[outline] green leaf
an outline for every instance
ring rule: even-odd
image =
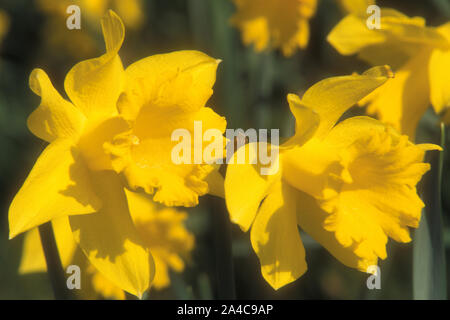
[[[441,186],[444,152],[438,152],[434,151],[429,153],[429,161],[431,165],[431,171],[424,177],[423,192],[423,199],[426,205],[422,215],[421,223],[415,234],[413,249],[413,298],[419,300],[434,300],[447,298],[446,281],[446,266],[444,237],[442,213]],[[441,123],[441,130],[440,145],[444,148],[445,136],[445,127]]]

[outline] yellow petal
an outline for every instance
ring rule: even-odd
[[[168,287],[170,284],[170,280],[168,267],[166,263],[157,255],[155,255],[155,269],[156,269],[154,282],[153,285],[156,290],[159,290]]]
[[[283,152],[281,157],[283,172],[283,179],[295,188],[317,198],[326,198],[335,193],[334,188],[335,184],[342,180],[348,179],[348,175],[342,158],[337,150],[328,148],[321,140],[315,139],[310,139],[307,143],[300,147],[295,147]]]
[[[225,182],[223,176],[219,173],[218,169],[214,169],[216,170],[211,171],[211,173],[206,176],[205,180],[208,184],[209,191],[207,192],[210,194],[218,197],[225,198],[225,193],[224,184]]]
[[[95,212],[100,206],[100,201],[91,186],[90,177],[81,157],[73,147],[70,140],[58,139],[50,144],[39,157],[23,185],[14,198],[9,210],[10,239],[21,233],[53,219],[69,215],[77,215]]]
[[[112,167],[110,155],[105,151],[104,147],[105,143],[109,143],[117,135],[129,129],[129,125],[121,116],[115,116],[113,117],[109,117],[105,119],[101,118],[96,121],[89,121],[86,125],[83,133],[78,142],[77,146],[87,165],[92,170],[112,170]]]
[[[233,156],[232,160],[228,163],[225,181],[225,199],[231,221],[239,225],[243,231],[247,231],[250,227],[254,219],[261,202],[267,195],[274,183],[280,180],[280,174],[262,176],[260,171],[261,167],[256,163],[257,153],[257,143],[252,143],[241,147]],[[239,161],[239,153],[247,155],[244,161]],[[252,164],[253,161],[257,164]]]
[[[117,174],[111,171],[100,171],[92,174],[98,193],[104,204],[101,210],[91,215],[70,217],[70,224],[76,241],[83,250],[89,260],[104,277],[120,288],[139,297],[147,290],[153,277],[154,271],[153,260],[139,236],[129,213],[126,196],[121,183],[120,178]]]
[[[23,274],[48,271],[42,247],[38,229],[34,228],[26,233],[22,251],[22,255],[19,267],[19,273]],[[77,246],[74,240],[67,217],[52,220],[52,225],[59,254],[63,267],[65,268],[72,262]]]
[[[287,98],[289,103],[290,109],[295,118],[296,123],[295,126],[295,135],[285,143],[284,142],[283,147],[301,146],[313,136],[319,126],[320,121],[320,117],[316,112],[309,108],[303,105],[301,99],[297,95],[293,94],[289,94]]]
[[[445,108],[450,107],[450,50],[443,50],[435,49],[431,54],[429,68],[430,94],[430,99],[433,106],[436,112],[439,113]]]
[[[419,52],[412,58],[400,69],[396,73],[394,79],[391,79],[360,102],[360,104],[368,104],[367,113],[377,115],[381,121],[392,126],[397,130],[409,136],[412,142],[414,140],[416,128],[419,121],[429,106],[429,89],[427,61],[429,61],[430,51],[426,49]]]
[[[367,268],[372,265],[377,265],[378,258],[375,254],[359,256],[356,254],[360,252],[357,246],[358,245],[346,247],[339,243],[333,232],[327,231],[324,227],[324,223],[328,216],[328,214],[320,208],[314,198],[302,192],[297,191],[295,197],[297,200],[297,222],[302,229],[315,240],[319,243],[337,259],[346,266],[357,269],[364,272],[367,272]]]
[[[102,20],[102,27],[107,53],[98,58],[90,59],[79,63],[70,70],[65,79],[64,85],[66,93],[74,104],[89,118],[109,116],[117,114],[117,110],[116,103],[123,88],[124,76],[124,70],[120,59],[117,54],[122,44],[124,37],[124,27],[122,22],[118,16],[110,10]]]
[[[131,215],[135,224],[136,228],[144,242],[151,252],[155,262],[155,276],[153,284],[155,289],[161,289],[170,285],[169,268],[176,272],[180,272],[184,270],[185,264],[183,258],[188,259],[194,246],[194,236],[185,228],[184,223],[187,217],[187,213],[173,208],[167,208],[153,202],[148,194],[132,192],[126,189],[127,197]]]
[[[83,127],[85,120],[84,116],[74,105],[62,98],[53,86],[46,73],[40,69],[34,69],[30,76],[29,84],[34,93],[41,97],[41,102],[38,108],[29,116],[27,121],[28,127],[33,134],[46,141],[51,142],[58,138],[71,138],[76,139],[79,135]]]
[[[335,50],[344,55],[349,55],[354,54],[366,49],[383,46],[387,51],[390,45],[394,44],[397,50],[401,48],[406,53],[413,53],[421,47],[426,46],[438,46],[436,47],[448,46],[446,39],[434,28],[426,27],[424,19],[419,17],[410,18],[393,9],[381,9],[381,29],[369,29],[366,24],[367,17],[362,16],[352,15],[348,15],[335,26],[326,39],[337,49]],[[398,60],[393,54],[385,56]],[[382,63],[392,64],[392,61],[387,60]]]
[[[107,299],[125,300],[126,298],[125,292],[105,277],[98,271],[93,268],[93,272],[91,280],[94,291],[101,295],[103,297]]]
[[[19,266],[19,274],[25,274],[39,272],[45,272],[47,269],[46,263],[41,243],[38,229],[34,228],[25,233],[25,236],[23,244],[21,260]]]
[[[251,231],[251,238],[252,246],[259,258],[261,265],[261,269],[263,276],[268,283],[276,290],[285,285],[298,279],[307,269],[305,258],[305,251],[297,228],[296,213],[296,204],[291,187],[279,182],[269,194],[262,204],[253,224]]]
[[[302,104],[310,108],[320,116],[320,123],[314,137],[323,138],[335,124],[345,111],[387,81],[389,77],[393,77],[392,71],[387,65],[382,67],[375,67],[368,70],[361,75],[357,75],[334,77],[323,80],[314,85],[306,91],[301,100]]]
[[[119,101],[120,112],[125,118],[135,120],[142,108],[147,109],[142,112],[154,115],[152,122],[156,124],[169,113],[176,115],[177,113],[198,111],[207,101],[213,93],[212,88],[216,79],[216,71],[220,60],[214,59],[199,51],[178,51],[170,53],[154,55],[135,62],[126,69],[127,82],[124,94]]]

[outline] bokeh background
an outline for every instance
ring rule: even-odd
[[[127,35],[120,54],[125,66],[146,56],[184,49],[196,49],[223,60],[219,68],[213,97],[209,103],[219,114],[227,118],[229,128],[279,128],[281,138],[293,134],[294,120],[288,109],[286,94],[291,92],[300,94],[311,85],[326,77],[364,71],[370,67],[353,57],[341,57],[326,41],[327,34],[344,15],[334,0],[320,0],[316,16],[310,21],[311,35],[308,47],[287,59],[278,52],[255,53],[251,47],[244,47],[241,42],[239,32],[228,23],[235,9],[231,0],[138,0],[139,11],[120,12],[120,1],[109,1],[125,22]],[[39,105],[39,98],[28,88],[28,76],[34,67],[45,69],[57,90],[62,93],[64,76],[75,63],[102,54],[104,46],[100,31],[100,16],[81,5],[81,30],[67,30],[65,22],[66,16],[60,16],[55,8],[73,3],[67,0],[0,0],[0,108],[0,299],[53,299],[53,294],[46,274],[19,275],[18,270],[23,241],[23,235],[9,241],[7,215],[9,204],[45,145],[28,131],[25,118]],[[275,292],[262,278],[257,258],[250,246],[249,235],[241,232],[237,226],[232,225],[233,259],[235,271],[237,297],[243,299],[412,299],[412,244],[398,244],[390,241],[388,247],[388,260],[380,262],[382,290],[368,290],[366,286],[367,275],[343,266],[308,236],[302,235],[307,252],[308,272],[297,281]],[[184,273],[171,275],[172,285],[161,291],[150,291],[149,299],[211,299],[216,297],[215,266],[211,214],[208,197],[202,197],[198,207],[190,209],[187,226],[196,236],[196,247]],[[378,6],[395,8],[410,16],[418,15],[426,18],[429,25],[440,25],[450,19],[450,0],[377,0]],[[443,189],[443,209],[447,257],[450,257],[450,179],[449,160],[447,155],[444,162]],[[421,123],[417,140],[430,142],[437,129],[437,117],[430,108]],[[345,116],[363,114],[363,109],[353,108]]]

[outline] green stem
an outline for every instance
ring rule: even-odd
[[[212,217],[212,227],[214,246],[215,263],[217,287],[217,298],[221,300],[232,300],[236,299],[235,286],[234,271],[232,251],[231,223],[222,199],[211,199]]]
[[[430,152],[427,156],[432,170],[424,177],[423,186],[423,198],[426,206],[422,214],[421,222],[414,239],[413,264],[413,295],[414,299],[446,299],[447,295],[446,286],[446,266],[443,230],[442,207],[441,196],[441,183],[444,152]],[[440,145],[443,146],[445,142],[445,127],[441,123],[441,130]]]
[[[67,287],[66,282],[64,271],[59,255],[53,230],[51,222],[48,222],[38,227],[47,267],[47,272],[50,280],[54,295],[55,299],[60,300],[67,300],[73,298],[72,294]]]

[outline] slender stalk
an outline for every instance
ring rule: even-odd
[[[60,300],[65,300],[74,298],[72,294],[67,287],[66,282],[64,271],[59,255],[53,230],[51,222],[49,222],[42,225],[38,228],[47,266],[47,270],[53,291],[55,299]]]
[[[441,182],[444,152],[430,152],[427,157],[431,166],[431,171],[424,177],[423,192],[423,199],[426,205],[423,212],[420,226],[416,232],[414,240],[413,275],[413,295],[414,299],[447,299],[446,283],[446,266],[443,230],[442,207],[441,196]],[[442,123],[441,128],[440,146],[443,146],[445,142],[445,128]]]
[[[223,204],[221,199],[211,199],[212,217],[212,227],[214,246],[216,276],[217,288],[217,298],[221,300],[231,300],[236,299],[235,287],[234,270],[232,252],[231,223],[227,211]]]

